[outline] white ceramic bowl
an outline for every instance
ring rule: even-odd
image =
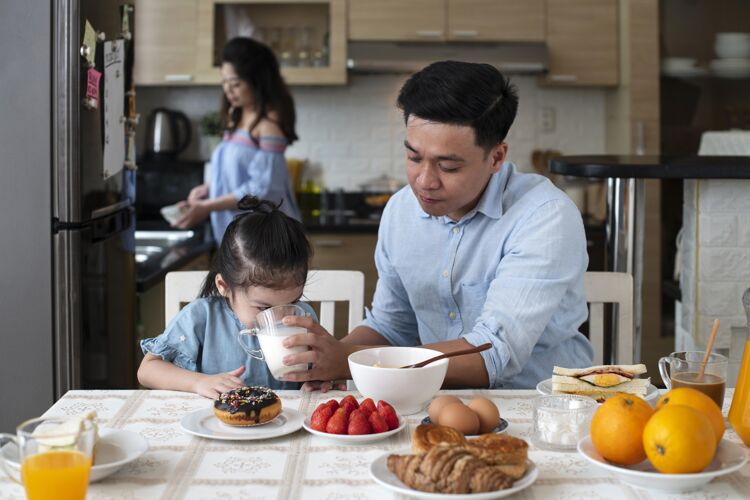
[[[349,366],[354,383],[362,396],[371,398],[375,401],[384,400],[391,404],[399,414],[405,415],[417,413],[422,410],[441,387],[449,364],[447,359],[440,360],[422,368],[402,369],[398,367],[420,362],[443,353],[438,351],[417,347],[377,347],[352,353],[348,358]]]
[[[731,44],[729,43],[723,44],[717,42],[714,47],[715,52],[718,57],[727,59],[732,58],[746,58],[750,57],[750,43]]]

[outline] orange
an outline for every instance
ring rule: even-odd
[[[713,427],[708,417],[699,411],[691,407],[672,403],[666,405],[654,414],[645,427],[643,434],[643,444],[649,459],[655,468],[660,472],[675,474],[700,472],[710,464],[716,451],[717,445]]]
[[[689,388],[677,388],[671,390],[660,397],[656,405],[657,411],[668,405],[675,404],[689,406],[699,411],[704,414],[709,418],[715,434],[717,443],[721,440],[725,430],[725,422],[720,408],[712,398],[701,392],[695,389]]]
[[[636,396],[622,393],[607,400],[597,409],[593,417],[590,428],[592,442],[598,453],[611,462],[622,465],[631,465],[643,461],[646,457],[643,442],[643,430],[654,411],[650,405],[642,399]]]

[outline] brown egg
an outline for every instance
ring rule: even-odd
[[[462,403],[452,403],[445,406],[440,413],[439,418],[439,424],[453,428],[466,435],[470,435],[477,434],[480,423],[477,414],[467,406]]]
[[[439,420],[439,415],[442,409],[447,405],[453,403],[459,403],[463,404],[460,399],[454,396],[439,396],[432,400],[428,408],[428,414],[430,419],[432,423],[437,424]]]
[[[468,407],[474,411],[477,415],[480,423],[479,430],[480,433],[489,433],[499,425],[500,417],[499,409],[493,402],[488,399],[479,397],[473,399],[468,403]]]

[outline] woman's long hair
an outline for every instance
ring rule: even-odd
[[[256,119],[250,124],[248,132],[252,131],[263,118],[276,122],[290,145],[298,139],[295,129],[296,116],[293,99],[289,90],[281,75],[278,62],[270,48],[260,42],[244,37],[236,37],[229,41],[224,47],[222,55],[222,63],[228,63],[232,65],[238,77],[249,85],[253,94],[256,108]],[[222,124],[226,130],[233,131],[237,128],[243,109],[232,109],[226,95],[222,94],[222,103],[221,110]],[[271,119],[269,115],[272,110],[279,119]]]

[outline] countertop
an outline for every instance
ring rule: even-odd
[[[750,178],[750,156],[644,156],[622,155],[589,155],[585,156],[563,156],[550,160],[550,172],[578,177],[609,178],[648,178],[671,179],[720,179],[724,178],[739,179]]]

